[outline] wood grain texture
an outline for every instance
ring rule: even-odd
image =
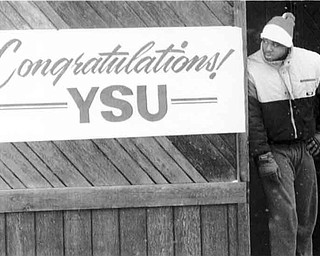
[[[157,142],[154,138],[132,138],[133,143],[143,152],[145,156],[147,156],[154,165],[163,176],[167,179],[169,183],[189,183],[193,181],[190,178],[172,158]]]
[[[158,27],[168,27],[172,26],[173,27],[178,26],[176,27],[184,26],[183,22],[182,22],[173,10],[168,6],[167,2],[163,1],[140,1],[139,3],[144,10],[148,13],[149,17],[156,23]]]
[[[36,233],[36,255],[47,256],[63,256],[64,252],[63,219],[63,211],[56,211],[54,212],[41,212],[35,213]]]
[[[227,206],[223,205],[215,206],[201,206],[201,218],[202,236],[203,256],[217,255],[222,256],[228,256],[229,254],[228,246],[229,242],[228,235],[228,210]]]
[[[246,31],[242,29],[243,51],[243,56],[244,54],[243,60],[245,69],[244,84],[245,102],[246,118],[245,122],[246,126],[246,132],[241,134],[237,134],[237,148],[238,168],[239,176],[242,181],[249,181],[249,159],[248,136],[248,99],[247,101],[248,93],[248,89],[247,87],[248,81],[246,69],[247,63],[246,59],[247,54],[247,50]],[[239,27],[246,28],[246,7],[244,2],[236,1],[234,4],[234,9],[235,25]]]
[[[155,139],[159,144],[173,159],[189,177],[196,183],[200,183],[207,182],[207,181],[190,163],[182,154],[171,142],[170,140],[165,137],[155,137]]]
[[[0,214],[0,256],[6,256],[7,254],[7,249],[6,251],[7,245],[6,247],[7,235],[6,218],[6,214]],[[0,178],[0,189],[10,189],[9,185],[2,180],[2,178]]]
[[[91,8],[87,2],[81,1],[48,1],[48,2],[54,10],[61,18],[70,28],[94,28],[107,27],[106,22]]]
[[[229,251],[229,255],[232,256],[237,256],[238,254],[239,249],[238,230],[238,204],[231,204],[227,206],[228,212],[227,220],[228,226],[228,235]]]
[[[174,256],[174,240],[173,215],[173,211],[172,207],[159,207],[155,208],[147,208],[147,229],[148,251],[148,256]]]
[[[150,177],[144,171],[130,156],[124,148],[116,140],[112,139],[100,139],[94,141],[99,148],[118,169],[127,179],[131,184],[152,184],[154,183]]]
[[[206,136],[202,135],[195,135],[191,136],[168,137],[172,142],[178,149],[190,162],[201,174],[207,180],[210,182],[228,181],[232,181],[237,179],[237,173],[236,169],[224,156],[214,145],[212,145]]]
[[[0,212],[46,211],[55,210],[95,209],[142,207],[172,206],[220,204],[241,203],[246,203],[246,183],[201,183],[179,184],[143,185],[129,186],[111,186],[71,188],[34,189],[0,190]]]
[[[79,187],[80,186],[92,186],[88,180],[80,173],[68,159],[59,149],[53,142],[30,142],[28,144],[33,151],[37,154],[56,176],[67,186],[73,187],[75,186]]]
[[[36,29],[51,29],[55,28],[51,22],[50,21],[38,7],[32,2],[22,1],[24,2],[15,1],[11,1],[10,4],[19,14],[31,28]]]
[[[0,9],[4,16],[6,16],[10,21],[16,29],[22,29],[22,30],[26,29],[30,29],[30,25],[28,24],[27,23],[15,9],[11,6],[9,1],[1,1],[0,4]]]
[[[34,213],[11,213],[7,215],[6,221],[7,241],[7,256],[35,256],[35,250],[36,246],[35,237],[35,218]]]
[[[6,236],[7,238],[6,229],[6,215],[4,214],[0,214],[0,256],[6,256]]]
[[[49,20],[50,20],[53,25],[58,29],[68,29],[69,27],[64,21],[55,11],[48,2],[44,1],[37,1],[33,2],[42,12],[47,18]]]
[[[137,146],[129,139],[117,139],[117,140],[121,145],[139,165],[148,175],[156,184],[164,184],[168,183],[168,182],[162,174],[156,168],[153,164],[151,160],[141,152]]]
[[[91,213],[90,209],[85,211],[66,211],[64,214],[64,227],[65,249],[65,256],[86,256],[91,255],[92,249],[92,243],[91,234],[92,230],[91,223]]]
[[[120,238],[121,252],[121,256],[147,256],[147,226],[146,209],[120,209]]]
[[[207,26],[211,25],[217,26],[221,26],[222,24],[220,21],[210,10],[202,1],[189,1],[185,2],[179,1],[168,1],[167,3],[172,9],[181,21],[187,26]],[[201,13],[201,15],[198,14]]]
[[[20,153],[24,155],[24,156],[30,163],[52,187],[64,187],[64,185],[62,181],[55,175],[35,152],[29,147],[27,143],[14,143],[14,145]]]
[[[14,174],[26,187],[31,188],[45,188],[51,187],[50,183],[31,165],[29,161],[13,144],[9,143],[2,143],[0,146],[0,159],[3,164],[14,173]]]
[[[22,188],[26,188],[26,187],[15,175],[4,163],[0,161],[0,170],[1,182],[2,186],[1,189],[7,188],[6,187],[5,185],[7,185],[11,188],[17,189]]]
[[[116,256],[120,255],[120,245],[119,222],[119,209],[110,209],[104,210],[92,210],[92,226],[93,256]]]
[[[91,140],[80,140],[76,141],[60,141],[54,142],[59,148],[73,164],[86,179],[95,186],[110,185],[125,185],[130,183],[127,180],[99,149]]]
[[[202,255],[201,244],[201,239],[200,206],[191,206],[189,207],[174,207],[174,220],[175,246],[175,256],[198,256]]]

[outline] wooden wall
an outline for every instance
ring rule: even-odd
[[[0,251],[0,255],[12,256],[45,255],[57,256],[122,255],[186,256],[209,255],[249,255],[247,187],[248,175],[247,143],[246,134],[222,134],[189,136],[69,141],[58,141],[0,144]],[[236,25],[245,28],[245,7],[243,2],[162,1],[76,2],[61,1],[43,2],[0,2],[0,29],[56,29],[81,28],[196,26],[217,26]]]

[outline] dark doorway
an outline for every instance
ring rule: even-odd
[[[285,12],[290,11],[295,15],[296,19],[294,42],[294,46],[305,48],[320,53],[320,2],[316,1],[246,1],[247,17],[247,48],[249,56],[260,48],[260,33],[263,27],[272,17],[281,15]],[[251,246],[252,256],[266,256],[270,255],[268,238],[267,215],[264,196],[261,183],[257,175],[253,161],[250,161],[250,198]],[[314,235],[314,256],[320,256],[320,214],[318,215],[318,221]],[[318,173],[318,188],[320,183],[320,159],[315,159]]]

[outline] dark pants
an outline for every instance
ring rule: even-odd
[[[271,148],[276,161],[280,168],[281,176],[281,182],[279,184],[263,179],[263,185],[267,200],[268,208],[270,215],[269,224],[271,256],[292,256],[299,255],[308,256],[312,255],[312,235],[316,223],[317,213],[317,191],[316,172],[314,162],[312,157],[306,150],[305,143],[300,142],[289,145],[272,145]]]

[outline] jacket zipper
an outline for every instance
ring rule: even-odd
[[[297,139],[298,138],[296,124],[295,126],[294,114],[292,104],[292,100],[294,100],[293,96],[290,91],[286,83],[281,75],[279,69],[278,71],[279,75],[287,90],[289,95],[289,101],[290,113],[290,117],[294,132],[294,139]],[[290,81],[291,83],[291,78]]]
[[[294,130],[294,138],[296,139],[298,138],[297,133],[297,129],[295,123],[293,112],[292,103],[291,99],[289,99],[290,110],[291,120],[292,125]]]

